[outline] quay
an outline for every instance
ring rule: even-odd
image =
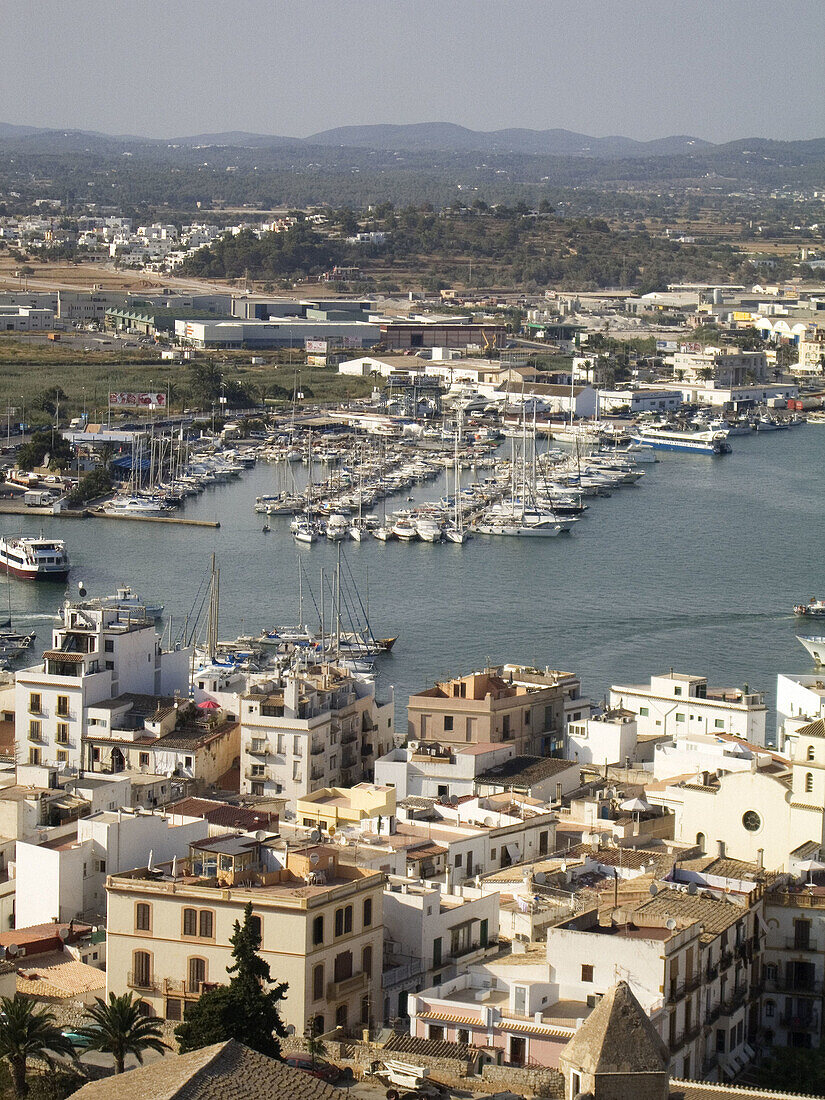
[[[116,514],[107,513],[101,509],[94,509],[87,513],[90,517],[122,521],[136,521],[147,523],[182,525],[211,528],[220,528],[220,521],[215,520],[191,519],[183,517],[151,516]]]

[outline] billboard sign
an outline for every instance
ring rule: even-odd
[[[305,349],[307,353],[325,355],[328,349],[327,341],[322,339],[313,339],[307,338],[305,341]]]
[[[143,408],[166,407],[166,392],[160,392],[140,393],[119,391],[109,393],[109,407]]]
[[[703,350],[703,344],[696,342],[691,342],[687,343],[680,344],[680,350],[682,353],[693,354],[700,354]]]

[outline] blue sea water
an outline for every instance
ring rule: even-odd
[[[465,672],[486,662],[516,661],[575,672],[592,698],[600,699],[613,683],[641,682],[669,668],[708,676],[712,684],[764,689],[773,703],[777,672],[810,672],[811,660],[795,638],[801,623],[791,615],[794,602],[825,594],[823,479],[825,428],[810,426],[732,439],[733,454],[720,458],[664,452],[637,485],[596,500],[571,535],[548,540],[477,537],[465,545],[345,543],[343,553],[369,610],[375,636],[399,635],[393,654],[381,661],[379,692],[395,689],[399,725],[403,728],[406,696],[446,676]],[[221,637],[298,622],[298,562],[305,570],[304,622],[318,624],[308,585],[320,601],[320,570],[333,571],[338,549],[323,541],[309,547],[294,545],[285,518],[271,517],[271,534],[262,534],[262,518],[253,512],[255,496],[276,489],[276,467],[262,463],[239,479],[186,501],[185,517],[220,520],[220,529],[101,520],[1,516],[3,532],[43,533],[64,538],[71,556],[70,593],[82,579],[91,596],[108,594],[128,583],[145,599],[163,602],[175,635],[194,606],[213,551],[221,570]],[[37,629],[40,649],[50,642],[51,616],[66,595],[62,587],[10,581],[14,626]],[[443,479],[417,488],[417,499],[435,499],[447,489]]]

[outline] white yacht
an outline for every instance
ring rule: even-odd
[[[825,665],[825,636],[797,636],[797,639],[813,658],[817,666],[821,666]]]

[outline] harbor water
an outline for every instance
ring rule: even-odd
[[[711,684],[766,690],[772,708],[777,672],[811,672],[811,660],[794,635],[817,632],[816,625],[793,618],[792,604],[825,594],[821,549],[825,543],[825,512],[820,479],[825,449],[825,428],[810,426],[732,439],[733,454],[717,458],[664,452],[636,486],[616,490],[610,498],[590,498],[590,508],[569,536],[549,539],[475,537],[465,545],[366,541],[340,544],[378,637],[399,635],[392,654],[379,660],[379,695],[395,688],[398,727],[404,729],[406,696],[441,678],[494,662],[512,661],[567,670],[581,676],[584,692],[599,701],[613,683],[637,683],[670,668],[709,676]],[[37,652],[49,644],[53,613],[82,580],[90,596],[104,596],[127,583],[145,600],[165,604],[163,626],[176,635],[196,606],[213,551],[221,571],[221,638],[298,623],[298,562],[304,564],[304,623],[318,627],[319,572],[334,570],[338,547],[323,540],[311,546],[297,546],[288,531],[288,517],[270,517],[271,534],[262,533],[262,517],[253,511],[255,497],[276,490],[276,467],[261,462],[237,480],[213,487],[184,503],[184,517],[221,521],[217,529],[114,520],[2,516],[0,526],[5,533],[44,534],[65,539],[72,565],[68,586],[9,581],[14,628],[37,630]],[[438,499],[447,489],[445,476],[415,489],[416,500]],[[389,498],[388,509],[405,506],[404,498]]]

